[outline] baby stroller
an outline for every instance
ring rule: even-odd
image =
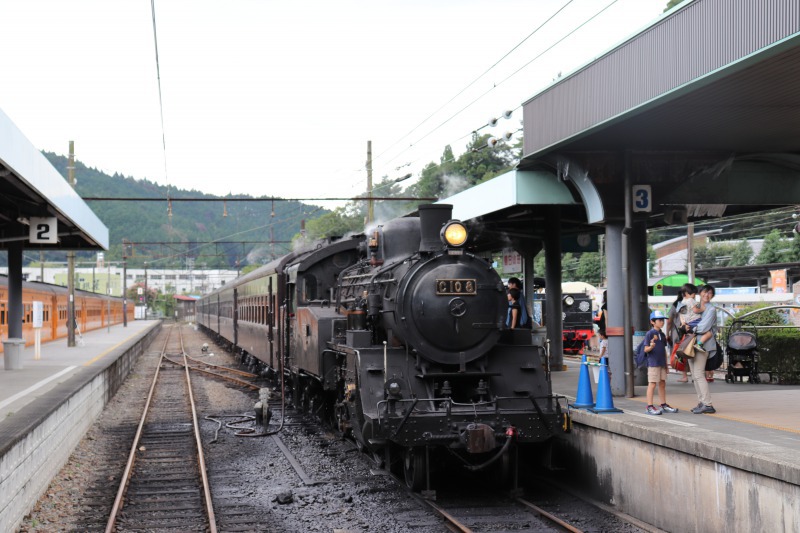
[[[734,320],[728,329],[727,346],[728,365],[725,379],[726,383],[733,383],[737,381],[743,382],[743,376],[749,376],[749,383],[760,383],[758,368],[757,332],[754,323],[746,320]]]

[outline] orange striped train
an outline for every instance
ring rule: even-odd
[[[42,343],[67,336],[67,315],[68,291],[66,287],[37,282],[23,282],[22,292],[23,308],[23,336],[26,345],[32,345],[34,341],[33,314],[33,301],[43,302],[43,324],[41,336]],[[75,289],[75,308],[76,322],[81,333],[123,322],[123,298],[112,297]],[[8,337],[8,277],[0,275],[0,338],[5,341]],[[128,305],[128,320],[134,320],[134,305]],[[0,343],[0,353],[4,349]]]

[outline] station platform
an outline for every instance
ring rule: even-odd
[[[656,416],[645,414],[647,385],[635,386],[634,398],[613,397],[614,407],[621,409],[626,418],[655,428],[669,426],[685,428],[690,433],[692,428],[701,428],[712,431],[719,435],[728,435],[746,438],[764,444],[784,446],[794,450],[794,459],[800,468],[800,416],[797,411],[800,404],[800,385],[792,386],[772,384],[752,384],[747,382],[725,383],[724,372],[716,372],[714,383],[708,383],[716,413],[697,415],[690,412],[698,403],[691,374],[687,383],[677,382],[683,376],[670,369],[666,387],[667,403],[679,409],[679,413]],[[564,363],[568,371],[552,373],[553,392],[574,400],[577,394],[581,361],[565,357]],[[597,400],[597,384],[590,378],[593,395]],[[658,403],[657,389],[654,395],[654,403]],[[612,413],[596,416],[617,416]]]
[[[0,531],[15,531],[50,482],[129,374],[140,354],[144,353],[161,329],[161,321],[130,321],[127,326],[120,325],[94,330],[76,338],[76,346],[68,348],[66,338],[42,344],[39,358],[35,358],[35,349],[32,345],[21,350],[21,364],[9,365],[21,368],[5,371],[5,359],[0,370]]]
[[[4,429],[13,418],[13,414],[53,390],[58,384],[63,383],[82,372],[88,372],[106,363],[114,357],[115,350],[129,342],[146,334],[158,321],[137,320],[128,322],[127,328],[121,324],[84,333],[79,339],[76,335],[76,347],[68,347],[66,338],[41,344],[41,356],[39,360],[34,360],[35,352],[33,344],[24,348],[22,354],[22,370],[4,370],[3,354],[0,354],[0,439],[2,439]]]
[[[570,472],[566,477],[579,487],[590,487],[597,500],[611,504],[616,509],[665,531],[751,532],[756,531],[796,531],[800,520],[800,417],[796,414],[800,399],[800,387],[773,384],[725,383],[723,372],[717,372],[713,383],[708,383],[715,414],[693,414],[690,410],[698,404],[693,382],[680,383],[681,374],[669,373],[666,386],[667,403],[679,409],[678,414],[646,415],[646,385],[636,386],[634,398],[613,397],[613,406],[604,403],[603,408],[612,407],[622,411],[594,413],[585,409],[571,409],[572,431],[564,436],[559,465]],[[574,401],[578,391],[581,362],[565,358],[566,371],[552,373],[553,392]],[[589,376],[594,400],[597,401],[597,387],[590,369]],[[653,403],[659,403],[656,390]]]

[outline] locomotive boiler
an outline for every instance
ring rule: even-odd
[[[271,263],[201,301],[200,323],[213,331],[215,326],[238,349],[284,374],[297,404],[331,422],[402,475],[411,489],[430,489],[431,466],[448,457],[466,469],[511,472],[518,449],[548,441],[568,424],[558,400],[552,393],[545,349],[533,344],[531,330],[506,330],[507,300],[503,283],[488,261],[471,252],[468,227],[451,217],[452,205],[429,205],[419,207],[419,216],[393,219],[365,235],[322,242]],[[228,300],[235,310],[222,319],[213,315]]]

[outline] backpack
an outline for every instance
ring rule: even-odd
[[[723,361],[723,356],[720,350],[718,349],[714,352],[713,356],[709,356],[706,362],[705,369],[706,371],[710,371],[717,370],[721,365]]]
[[[642,368],[647,366],[647,358],[648,354],[644,350],[645,346],[645,342],[643,341],[635,348],[634,356],[635,368]]]

